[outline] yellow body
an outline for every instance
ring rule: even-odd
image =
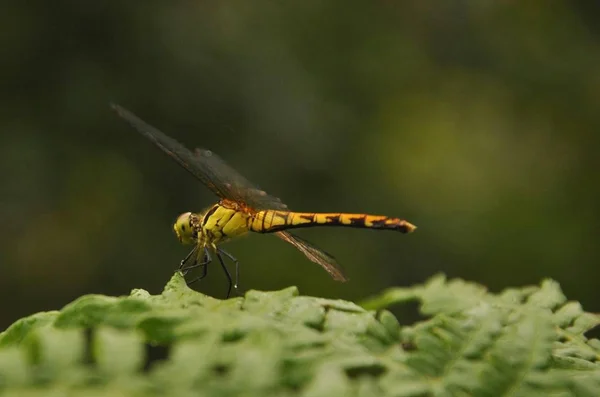
[[[202,246],[209,246],[213,247],[229,239],[240,236],[250,231],[261,233],[272,233],[294,228],[321,226],[339,226],[393,230],[408,233],[417,228],[406,220],[384,216],[376,215],[341,213],[310,213],[273,210],[265,210],[255,212],[248,210],[238,203],[228,200],[223,200],[201,214],[197,214],[188,212],[180,215],[174,225],[174,229],[180,241],[185,244],[197,243]]]

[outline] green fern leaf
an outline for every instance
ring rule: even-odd
[[[135,395],[266,396],[597,396],[600,389],[599,341],[587,338],[585,333],[600,323],[598,315],[584,312],[579,303],[567,301],[556,282],[547,279],[538,286],[510,289],[494,295],[477,284],[437,276],[422,285],[391,289],[359,306],[351,302],[301,296],[295,287],[273,292],[248,291],[245,296],[226,300],[214,299],[189,289],[181,275],[176,273],[159,296],[137,289],[126,297],[83,296],[59,311],[35,314],[16,322],[0,335],[0,395],[23,395],[83,393],[98,396]],[[417,300],[427,320],[414,324],[400,324],[394,315],[384,308]]]

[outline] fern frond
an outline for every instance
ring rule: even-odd
[[[18,321],[0,335],[0,395],[83,392],[111,396],[117,395],[306,396],[596,396],[600,386],[599,341],[587,339],[586,333],[600,322],[598,315],[584,312],[579,303],[567,301],[556,282],[547,280],[536,286],[508,290],[494,295],[478,284],[437,276],[422,285],[391,289],[359,306],[351,302],[301,296],[295,287],[273,292],[248,291],[245,296],[226,300],[215,299],[189,289],[180,274],[175,274],[161,295],[151,295],[143,290],[135,290],[126,297],[83,296],[59,311],[36,314]],[[428,319],[415,324],[403,325],[385,307],[417,301]]]

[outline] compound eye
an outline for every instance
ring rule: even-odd
[[[192,213],[188,212],[180,215],[177,219],[174,225],[174,229],[177,236],[182,243],[188,244],[193,242],[193,229],[190,223]]]

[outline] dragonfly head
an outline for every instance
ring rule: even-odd
[[[173,226],[175,233],[179,240],[183,244],[192,244],[197,242],[198,236],[198,216],[190,212],[187,212],[180,215],[175,222]]]

